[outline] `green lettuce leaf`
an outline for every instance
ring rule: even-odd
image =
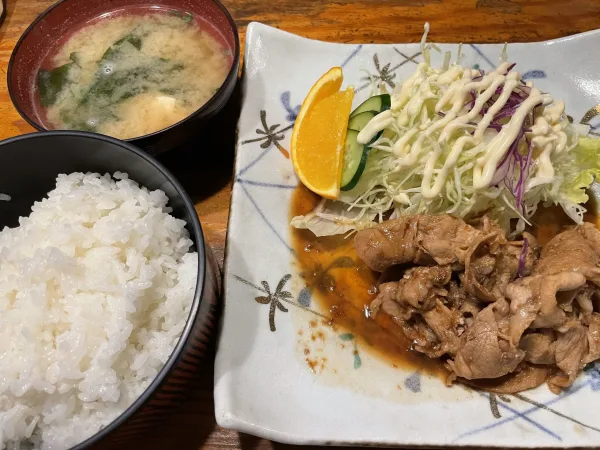
[[[565,179],[561,189],[564,196],[574,203],[582,204],[587,202],[589,198],[586,191],[596,179],[600,178],[600,139],[596,138],[580,137],[578,145],[571,151],[573,158],[573,162],[571,167],[566,168]]]

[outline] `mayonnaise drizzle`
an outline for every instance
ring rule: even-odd
[[[426,149],[427,153],[420,192],[424,199],[432,199],[440,195],[449,176],[454,176],[454,170],[462,154],[467,150],[478,156],[472,168],[473,189],[489,188],[500,162],[514,142],[521,134],[526,120],[537,106],[542,106],[532,125],[526,131],[527,138],[533,145],[535,157],[534,172],[528,182],[528,187],[551,181],[554,174],[551,161],[552,153],[565,151],[568,140],[560,122],[564,115],[564,103],[553,99],[527,83],[529,95],[514,111],[498,131],[489,127],[494,118],[509,101],[513,92],[521,86],[525,86],[518,71],[509,71],[511,65],[506,62],[501,63],[497,69],[482,76],[478,70],[468,69],[453,64],[446,70],[432,69],[426,61],[417,66],[415,73],[396,88],[391,100],[391,110],[383,112],[374,117],[358,135],[358,143],[368,144],[383,130],[391,126],[402,131],[391,148],[395,157],[393,172],[417,163]],[[438,99],[433,108],[430,99]],[[496,99],[489,105],[491,98]]]

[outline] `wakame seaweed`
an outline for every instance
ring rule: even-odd
[[[185,66],[181,63],[175,63],[165,58],[154,58],[142,65],[125,69],[119,69],[119,60],[127,58],[128,52],[141,50],[143,40],[138,36],[131,34],[114,43],[103,55],[98,64],[98,68],[89,89],[81,98],[77,107],[63,116],[64,122],[71,128],[89,131],[95,131],[95,126],[89,124],[102,119],[103,114],[100,110],[114,105],[150,90],[152,86],[159,83],[158,76],[183,70]],[[169,91],[168,85],[164,90]]]
[[[192,13],[187,12],[183,12],[178,10],[171,10],[170,12],[169,10],[169,15],[175,16],[180,18],[181,19],[186,23],[190,23],[193,17]]]
[[[102,66],[100,67],[93,82],[85,96],[81,99],[80,104],[86,104],[93,100],[97,100],[102,97],[107,103],[103,106],[113,105],[139,94],[147,91],[147,84],[150,84],[157,73],[167,74],[178,71],[183,70],[184,66],[180,63],[173,63],[166,59],[162,58],[157,58],[152,60],[149,64],[132,68],[127,70],[117,70],[107,73]],[[120,92],[118,91],[128,84],[134,85],[133,89]]]
[[[71,62],[65,64],[50,70],[41,69],[38,73],[38,87],[40,94],[40,101],[42,106],[46,107],[54,104],[62,90],[69,81],[69,73],[72,66],[78,64],[77,53],[71,53],[70,58]]]
[[[100,60],[100,64],[101,63],[108,60],[114,59],[119,53],[123,51],[123,47],[127,44],[130,44],[138,50],[141,50],[142,44],[142,38],[133,34],[130,34],[117,41],[108,48],[105,52]]]
[[[41,69],[38,73],[37,82],[40,93],[40,102],[43,107],[47,107],[53,105],[57,100],[60,93],[69,82],[69,72],[74,65],[78,65],[78,57],[76,53],[71,53],[70,58],[71,62],[65,64],[50,70]],[[117,57],[119,53],[123,51],[123,45],[130,44],[139,51],[142,45],[142,41],[141,37],[130,34],[117,41],[107,49],[100,60],[99,64]]]

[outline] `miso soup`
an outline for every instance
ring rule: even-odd
[[[177,12],[158,12],[144,15],[129,15],[106,18],[76,31],[40,69],[37,80],[41,105],[45,110],[46,121],[50,128],[92,131],[124,139],[137,137],[158,131],[180,121],[204,105],[222,85],[232,65],[231,52],[212,34],[204,29],[191,15]]]

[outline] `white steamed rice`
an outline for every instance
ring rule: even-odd
[[[0,448],[17,449],[21,448],[64,449],[83,441],[119,416],[147,387],[170,356],[187,320],[196,284],[197,253],[188,253],[192,244],[184,227],[185,222],[169,215],[168,198],[161,190],[149,191],[128,179],[126,174],[105,175],[74,173],[58,176],[56,189],[48,194],[48,198],[34,204],[30,217],[20,219],[20,227],[0,231]]]

